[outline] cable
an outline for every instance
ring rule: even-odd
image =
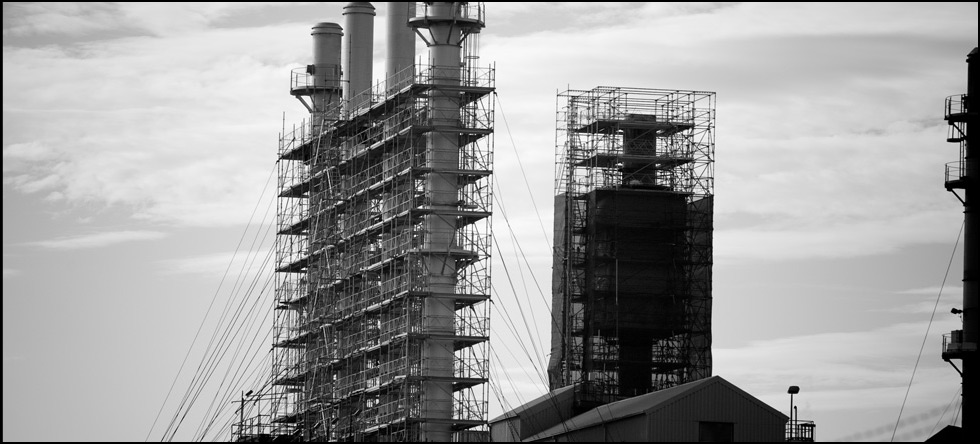
[[[930,320],[917,357],[910,380],[892,435],[890,442],[893,442],[908,398],[917,368],[927,341],[929,332],[935,316],[936,311],[941,298],[942,292],[949,274],[950,269],[955,255],[956,250],[963,232],[965,224],[965,219],[962,224],[948,264],[944,278],[942,282]]]
[[[962,389],[962,387],[955,392],[953,397],[950,402],[944,409],[937,422],[930,432],[930,436],[934,434],[936,430],[942,422],[943,417],[945,417],[946,412],[949,408],[951,406],[955,403]]]
[[[252,212],[233,255],[212,298],[211,302],[188,350],[185,355],[165,398],[143,442],[147,442],[161,415],[170,397],[178,379],[203,328],[227,275],[230,270],[235,257],[238,253],[256,213],[267,190],[276,170],[275,165],[271,170],[261,193]]]
[[[519,167],[529,196],[543,234],[544,239],[550,250],[552,249],[549,236],[544,226],[540,213],[538,209],[525,171],[523,167],[523,163],[520,158],[515,141],[511,132],[498,95],[495,90],[494,94],[494,98],[496,101],[507,132],[511,142],[511,145],[517,158]]]
[[[234,292],[242,290],[250,256],[254,265],[254,257],[251,253],[257,251],[256,242],[260,236],[257,232],[234,285],[232,292],[216,325],[215,330],[204,352],[205,356],[199,365],[191,382],[177,410],[169,423],[166,435],[172,440],[180,426],[185,419],[224,356],[237,334],[231,334],[233,328],[240,317],[246,301],[254,287],[253,285],[244,296],[231,318],[228,317],[232,310],[233,302],[237,299]],[[271,202],[259,226],[265,225],[271,206]],[[272,250],[266,255],[265,264],[271,260]],[[267,238],[272,225],[268,225],[266,232]]]

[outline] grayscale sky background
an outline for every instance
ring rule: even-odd
[[[787,386],[799,385],[799,418],[816,420],[818,440],[889,440],[962,222],[961,204],[943,188],[943,164],[957,159],[957,146],[945,142],[944,97],[966,92],[966,55],[978,44],[977,4],[973,3],[867,4],[488,3],[480,55],[483,64],[495,64],[497,81],[495,231],[500,246],[493,259],[494,293],[491,418],[544,392],[548,337],[556,92],[603,85],[717,91],[715,252],[713,335],[714,372],[778,409],[788,411]],[[311,25],[324,21],[343,23],[342,3],[48,4],[3,3],[3,440],[145,440],[202,320],[206,339],[219,324],[207,309],[250,296],[271,308],[267,292],[233,289],[246,251],[269,251],[268,212],[279,131],[304,117],[305,108],[288,94],[289,70],[311,62]],[[940,357],[941,337],[960,322],[949,310],[961,304],[961,255],[956,253],[898,431],[899,439],[921,440],[953,418],[959,377]],[[199,340],[150,439],[159,440],[202,355]],[[214,396],[203,393],[175,437],[193,439]],[[383,73],[385,3],[377,3],[374,76]],[[206,438],[227,439],[234,406],[222,401],[223,415]],[[255,266],[244,274],[264,283],[272,268]],[[230,276],[218,287],[243,234],[247,234]],[[260,339],[254,353],[261,359],[270,347]],[[516,333],[505,324],[504,309],[517,326]],[[228,385],[224,392],[252,389]]]

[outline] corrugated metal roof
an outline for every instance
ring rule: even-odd
[[[601,406],[574,417],[564,423],[552,427],[524,440],[532,441],[585,428],[599,424],[646,413],[652,413],[703,389],[720,384],[742,395],[749,401],[773,414],[788,418],[782,413],[740,389],[718,375],[667,389],[615,402]]]
[[[562,404],[574,402],[574,385],[570,385],[554,390],[526,403],[523,405],[505,413],[504,414],[489,421],[492,424],[510,418],[515,417],[526,411],[534,411],[540,406],[547,404],[549,408],[554,408],[554,403]]]

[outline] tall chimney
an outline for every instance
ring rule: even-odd
[[[960,150],[959,160],[946,165],[946,189],[954,193],[963,204],[964,219],[963,238],[963,283],[962,330],[955,330],[944,340],[943,359],[952,364],[953,359],[961,359],[961,369],[957,367],[962,379],[962,441],[975,441],[980,434],[980,424],[978,420],[980,409],[980,381],[978,377],[978,344],[980,340],[980,211],[977,206],[980,189],[980,156],[968,128],[980,128],[977,118],[980,112],[975,89],[978,82],[976,65],[979,50],[975,47],[967,56],[968,69],[967,94],[950,96],[946,100],[945,119],[950,126],[948,141],[958,143]],[[955,190],[963,190],[962,196]]]
[[[976,66],[978,51],[976,47],[967,56],[968,69],[967,92],[963,106],[965,112],[964,133],[965,142],[962,147],[965,170],[964,176],[964,231],[963,308],[963,347],[965,352],[962,356],[962,423],[965,434],[964,439],[977,438],[980,434],[980,426],[977,422],[980,403],[980,382],[977,371],[977,346],[980,341],[980,211],[976,206],[979,202],[977,193],[980,176],[980,153],[973,144],[972,135],[967,132],[980,129],[977,125],[978,108],[976,91],[978,70]]]
[[[344,91],[344,98],[348,105],[348,110],[353,111],[369,103],[370,92],[365,93],[371,88],[373,80],[373,40],[375,8],[368,2],[350,2],[343,10],[347,35],[344,40],[343,57],[344,75],[348,82],[347,87]]]
[[[393,88],[412,77],[413,71],[401,72],[407,68],[414,66],[415,52],[415,34],[413,29],[408,23],[408,19],[415,16],[415,2],[388,2],[387,38],[386,77],[389,89]],[[403,74],[396,78],[399,73]]]
[[[316,24],[312,29],[311,34],[313,38],[313,64],[306,69],[312,81],[310,85],[292,90],[292,94],[298,97],[307,96],[310,102],[308,106],[311,113],[311,121],[316,129],[327,122],[336,120],[341,89],[341,42],[343,34],[343,30],[338,24],[325,22]]]
[[[462,45],[467,36],[477,32],[484,26],[479,6],[457,2],[426,2],[423,13],[409,20],[429,48],[429,65],[426,69],[433,88],[429,93],[427,108],[429,123],[434,129],[426,135],[425,162],[430,171],[426,176],[425,186],[430,196],[429,207],[434,211],[423,219],[425,234],[423,247],[427,253],[424,266],[428,274],[429,288],[433,295],[455,294],[456,261],[450,254],[456,243],[457,217],[444,215],[459,211],[461,179],[458,172],[460,167],[460,135],[462,99],[459,89],[462,85]],[[452,441],[453,384],[447,381],[453,376],[454,344],[452,339],[455,303],[452,298],[430,297],[425,299],[423,329],[431,335],[423,347],[422,354],[426,366],[422,371],[431,378],[422,385],[426,397],[422,413],[430,420],[422,424],[422,440],[445,442]]]

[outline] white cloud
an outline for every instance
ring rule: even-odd
[[[246,251],[217,253],[177,259],[171,259],[160,261],[161,271],[166,274],[192,274],[221,277],[227,272],[232,277],[242,274],[249,275],[268,273],[273,268],[272,259],[273,261],[272,250],[262,249],[254,252]]]
[[[165,238],[168,234],[158,231],[116,231],[81,235],[34,242],[30,244],[49,249],[64,250],[70,250],[94,248],[99,248],[127,242],[140,241],[150,241]]]
[[[150,34],[160,36],[179,35],[206,29],[208,25],[233,13],[251,10],[275,4],[258,2],[239,3],[219,2],[184,3],[29,3],[4,5],[4,36],[27,37],[41,35],[85,36],[100,33],[116,33],[122,31],[128,34]]]
[[[18,276],[22,273],[21,271],[16,269],[4,268],[3,271],[3,278],[6,279],[12,277]]]
[[[290,60],[305,60],[308,35],[280,28],[260,29],[225,29],[164,39],[139,37],[66,47],[50,46],[37,49],[9,48],[4,52],[4,114],[5,118],[4,183],[24,193],[46,192],[49,201],[69,204],[82,202],[129,207],[137,219],[197,226],[229,225],[245,222],[274,165],[283,109],[303,109],[285,92]]]

